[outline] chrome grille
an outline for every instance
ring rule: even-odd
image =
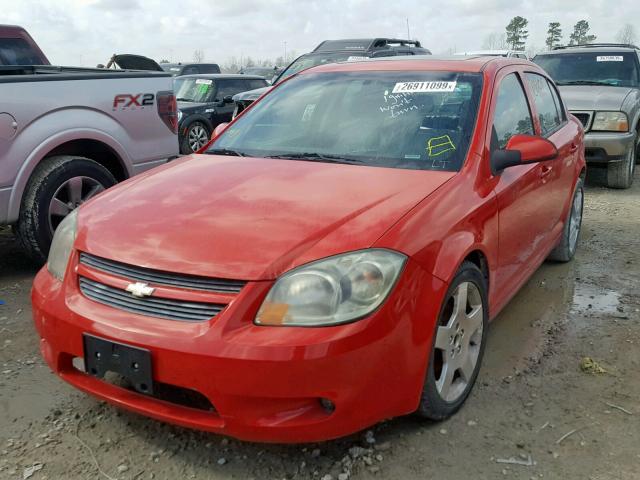
[[[123,310],[143,315],[173,320],[188,321],[205,321],[214,317],[224,309],[225,305],[195,302],[188,302],[164,298],[153,297],[137,298],[124,290],[105,285],[83,277],[79,277],[79,284],[81,292],[88,298],[99,303]]]
[[[584,129],[587,130],[589,129],[591,120],[591,113],[589,112],[571,112],[583,125]]]
[[[161,285],[196,290],[201,290],[222,293],[227,293],[238,294],[247,283],[243,281],[235,280],[218,279],[182,274],[178,274],[166,272],[135,266],[128,265],[117,261],[109,260],[86,253],[82,252],[80,255],[80,263],[100,271],[108,273],[128,279],[145,282],[154,285]]]

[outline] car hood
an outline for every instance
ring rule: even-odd
[[[140,70],[149,71],[157,71],[161,72],[165,71],[160,66],[160,65],[150,58],[139,55],[129,54],[116,54],[112,56],[111,61],[113,61],[122,69]]]
[[[605,86],[582,85],[558,86],[562,97],[569,110],[577,111],[581,110],[592,111],[596,110],[605,111],[617,111],[621,110],[623,102],[632,89],[627,87]]]
[[[245,280],[263,280],[275,278],[288,269],[313,260],[340,253],[370,247],[409,210],[453,176],[454,172],[407,170],[303,161],[205,155],[193,155],[138,176],[108,190],[81,208],[76,248],[95,255],[133,265],[167,271],[204,276]]]
[[[241,101],[254,101],[261,97],[265,93],[271,90],[274,86],[269,86],[261,88],[243,92],[241,92],[233,96],[233,100],[236,102]]]
[[[191,102],[179,101],[178,103],[177,101],[177,106],[180,111],[186,111],[195,110],[206,107],[208,105],[207,103]]]

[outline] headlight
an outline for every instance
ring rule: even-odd
[[[47,266],[48,271],[55,277],[61,281],[63,280],[73,245],[76,237],[77,227],[77,208],[64,218],[55,231],[48,257]]]
[[[255,323],[259,325],[314,326],[326,326],[344,323],[364,317],[381,305],[388,295],[399,276],[407,257],[402,254],[388,250],[378,249],[369,249],[336,256],[308,264],[288,272],[278,279],[269,292],[256,317]]]
[[[596,112],[591,129],[599,131],[612,131],[627,132],[629,129],[628,120],[626,114],[622,112]]]

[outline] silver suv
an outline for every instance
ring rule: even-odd
[[[640,49],[634,45],[614,44],[589,44],[566,47],[559,47],[552,51],[538,55],[532,60],[546,70],[556,82],[563,98],[569,109],[583,124],[585,129],[585,154],[588,165],[607,167],[607,185],[613,188],[627,188],[631,186],[636,163],[640,160]]]

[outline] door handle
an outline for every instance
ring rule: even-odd
[[[552,166],[542,166],[540,170],[540,177],[545,177],[551,173],[553,169]]]

